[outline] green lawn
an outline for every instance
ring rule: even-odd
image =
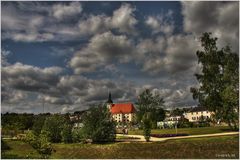
[[[180,158],[178,159],[187,158],[213,158],[211,159],[220,158],[239,158],[239,135],[233,136],[222,136],[216,137],[198,138],[184,139],[172,140],[161,142],[148,142],[150,143],[142,142],[116,143],[108,144],[53,144],[55,151],[50,158],[60,159],[61,158],[66,158],[71,159],[76,158],[81,159],[83,158],[88,159],[92,159],[96,158],[100,159],[107,158],[111,159],[118,158],[118,159],[122,158],[131,159],[135,158],[140,159],[148,159],[152,158],[159,159],[163,158],[165,159]],[[39,156],[29,145],[19,141],[9,141],[8,139],[7,143],[12,149],[8,151],[4,154],[2,154],[2,158],[26,158],[26,154],[31,154],[30,158],[39,158]]]
[[[209,127],[193,128],[179,128],[177,129],[177,133],[184,133],[192,135],[209,134],[217,133],[228,132],[230,131],[228,127],[226,126],[222,126],[218,127]],[[154,134],[174,134],[176,133],[176,129],[153,129],[151,133]],[[130,136],[131,134],[136,135],[143,135],[143,131],[141,130],[138,130],[134,131],[129,131]]]

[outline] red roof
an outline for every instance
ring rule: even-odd
[[[121,103],[121,104],[119,103],[117,104],[112,104],[111,108],[111,112],[112,114],[123,113],[131,113],[135,112],[135,109],[132,103]]]

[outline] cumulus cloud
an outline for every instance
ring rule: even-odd
[[[80,34],[83,35],[88,35],[99,34],[108,31],[112,29],[117,29],[120,33],[135,34],[137,33],[135,27],[138,22],[134,14],[135,8],[130,5],[130,4],[125,3],[121,5],[121,7],[114,11],[112,16],[106,16],[105,14],[95,15],[90,15],[88,16],[84,19],[79,21],[79,25]]]
[[[125,3],[118,9],[114,11],[112,16],[107,16],[104,14],[95,15],[81,14],[83,9],[82,8],[81,3],[77,2],[63,3],[58,3],[51,5],[47,4],[43,2],[30,3],[26,2],[4,2],[1,13],[2,13],[2,39],[11,39],[15,41],[34,42],[59,41],[63,41],[76,40],[83,37],[95,34],[99,34],[104,32],[113,30],[117,30],[121,33],[136,33],[135,25],[138,23],[133,13],[136,10],[129,4]]]
[[[195,34],[199,37],[203,32],[212,32],[214,36],[219,38],[219,39],[218,43],[219,47],[223,47],[228,44],[232,45],[233,50],[238,53],[239,43],[239,36],[238,38],[239,32],[239,7],[238,2],[227,2],[229,3],[221,2],[182,2],[183,10],[182,8],[182,13],[184,17],[184,29],[186,32]],[[201,14],[203,13],[208,13],[206,14]]]
[[[114,11],[111,23],[112,23],[112,26],[119,29],[122,32],[130,33],[134,33],[135,31],[135,26],[137,23],[138,22],[134,16],[133,12],[137,9],[133,8],[130,4],[124,3],[120,8],[115,11]]]
[[[173,13],[170,9],[165,15],[159,14],[161,15],[153,16],[148,16],[145,21],[145,24],[150,27],[153,31],[151,32],[154,34],[161,32],[165,34],[172,34],[174,30],[174,23],[172,15]]]
[[[106,32],[102,34],[98,34],[91,38],[90,42],[89,43],[86,48],[84,48],[77,52],[73,57],[70,62],[70,65],[74,70],[76,74],[87,72],[92,72],[96,71],[97,67],[104,65],[102,64],[117,62],[124,63],[129,61],[134,50],[133,47],[131,40],[128,39],[127,36],[123,35],[115,35],[110,32]]]
[[[189,35],[186,36],[182,35],[171,35],[173,36],[159,37],[155,39],[157,40],[144,40],[140,42],[137,47],[140,51],[142,59],[144,59],[143,68],[142,70],[151,74],[154,75],[158,74],[163,71],[172,73],[181,72],[190,69],[196,65],[197,58],[196,55],[196,51],[199,47],[199,43],[198,42],[193,36]]]
[[[1,72],[2,76],[2,84],[13,88],[22,90],[27,91],[31,91],[42,92],[47,91],[50,87],[52,85],[56,84],[58,81],[58,77],[61,72],[62,74],[63,69],[59,67],[50,67],[42,69],[42,68],[30,66],[31,65],[25,65],[21,63],[15,63],[17,64],[10,65],[3,67]]]
[[[103,15],[91,15],[86,18],[88,19],[81,20],[79,21],[79,25],[78,25],[80,32],[82,35],[86,34],[90,35],[98,33],[102,33],[107,30],[111,28],[110,24],[111,22],[111,18],[106,16],[106,15],[101,14]]]
[[[2,14],[2,39],[11,39],[15,41],[34,42],[57,41],[61,41],[74,39],[79,37],[79,31],[77,26],[73,27],[72,24],[65,23],[71,18],[75,18],[82,10],[80,2],[72,2],[68,4],[59,3],[52,6],[43,2],[4,2],[1,12]]]
[[[70,16],[74,16],[80,13],[81,13],[82,9],[82,7],[80,3],[78,2],[71,2],[71,3],[67,5],[63,4],[59,4],[53,5],[52,10],[52,12],[53,16],[59,20],[61,20],[65,18],[69,18]]]

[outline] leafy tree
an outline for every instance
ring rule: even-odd
[[[110,112],[106,105],[102,106],[102,105],[97,106],[99,107],[92,107],[84,117],[83,122],[84,125],[82,129],[83,133],[85,139],[90,139],[94,142],[107,142],[114,141],[115,139],[115,123],[112,119],[111,113]]]
[[[66,121],[63,116],[57,114],[52,116],[47,117],[44,123],[42,130],[42,132],[46,132],[48,133],[47,137],[48,136],[50,140],[50,142],[58,143],[56,142],[61,142],[62,138],[61,132],[62,132],[64,124],[66,123]]]
[[[29,114],[23,113],[24,114],[10,113],[5,113],[7,114],[2,114],[1,118],[2,126],[5,129],[18,130],[22,130],[31,129],[33,124],[34,115],[33,114]]]
[[[81,142],[83,140],[84,136],[83,130],[79,128],[77,129],[73,129],[72,132],[72,141],[76,143],[77,142]]]
[[[143,118],[144,114],[148,112],[154,128],[158,127],[157,126],[157,121],[161,121],[165,119],[165,112],[163,108],[164,101],[163,98],[161,98],[159,94],[156,93],[155,95],[152,94],[149,89],[146,89],[139,95],[137,103],[136,103],[138,108],[137,115],[137,121],[141,123],[141,122]]]
[[[145,113],[142,120],[143,122],[143,130],[144,136],[146,141],[149,142],[150,140],[151,129],[152,123],[150,117],[150,113]]]
[[[182,109],[177,108],[171,111],[173,112],[170,114],[177,116],[182,116],[184,112],[184,110]]]
[[[53,150],[53,149],[50,142],[49,143],[49,138],[48,135],[50,134],[44,131],[43,130],[39,136],[37,136],[33,133],[35,132],[29,131],[26,136],[25,141],[26,142],[30,144],[33,148],[37,150],[37,151],[41,156],[43,158],[48,158],[51,154]]]
[[[211,111],[215,112],[215,117],[219,118],[228,124],[230,128],[235,129],[237,128],[239,111],[238,104],[239,99],[238,95],[239,91],[239,72],[238,63],[239,59],[238,55],[232,52],[229,46],[224,47],[219,51],[216,45],[217,38],[212,38],[210,33],[204,33],[201,37],[201,41],[204,51],[197,51],[198,62],[202,65],[201,74],[194,74],[199,82],[200,86],[199,88],[191,88],[191,92],[193,93],[193,98],[198,100],[201,105],[207,107]]]
[[[34,120],[33,126],[32,129],[34,133],[34,134],[38,136],[41,132],[43,126],[46,118],[46,116],[42,115],[38,115]]]
[[[47,157],[48,159],[51,154],[53,150],[51,143],[49,141],[48,133],[43,131],[40,135],[38,142],[39,142],[39,147],[37,149],[38,153],[42,156],[42,158],[46,159]]]
[[[63,125],[63,129],[61,133],[62,139],[63,142],[66,143],[71,143],[72,141],[72,125],[68,123],[66,123]]]

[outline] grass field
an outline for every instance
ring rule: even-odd
[[[229,158],[239,158],[239,136],[238,135],[234,136],[224,136],[203,138],[199,138],[172,140],[161,142],[140,143],[138,142],[118,143],[106,144],[53,144],[53,148],[57,151],[52,154],[50,158],[60,159],[61,158],[66,158],[70,159],[77,158],[81,159],[83,158],[88,159],[92,159],[96,158],[100,159],[105,158],[122,158],[131,159],[135,158],[140,159],[147,159],[154,158],[158,159],[165,158],[163,159],[180,158],[178,159],[187,158]],[[26,158],[27,153],[30,158],[40,158],[40,155],[33,150],[28,144],[18,141],[12,141],[8,140],[4,142],[6,142],[12,149],[3,154],[2,153],[2,158]]]
[[[179,128],[177,129],[177,133],[185,133],[191,135],[209,134],[217,133],[228,132],[230,131],[228,127],[226,126],[222,126],[218,127],[209,127],[193,128]],[[150,132],[153,134],[174,134],[176,133],[176,129],[154,129]],[[141,130],[136,130],[134,131],[129,131],[129,134],[132,135],[143,135],[143,131]]]

